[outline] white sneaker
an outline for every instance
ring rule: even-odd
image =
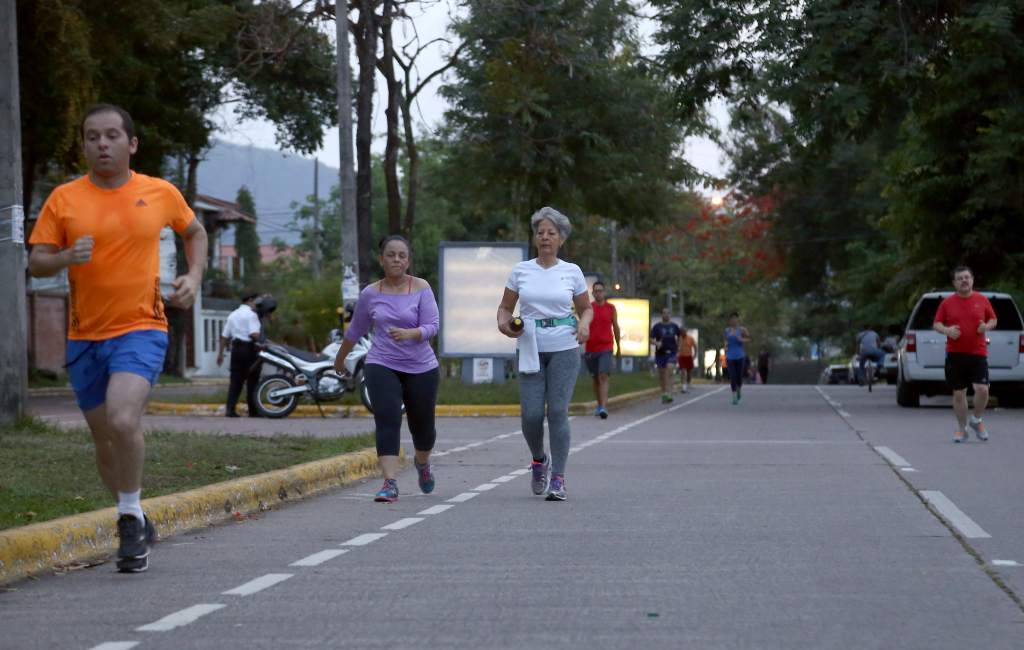
[[[968,426],[980,441],[989,441],[989,436],[987,430],[982,420],[971,416],[968,421]]]

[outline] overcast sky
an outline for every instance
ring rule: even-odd
[[[239,122],[226,107],[214,117],[221,131],[216,136],[231,142],[272,149],[278,149],[274,139],[274,127],[266,121],[251,121]],[[416,31],[424,44],[432,39],[450,37],[447,31],[453,4],[452,0],[434,0],[421,3],[418,14],[413,14]],[[699,170],[715,176],[722,176],[725,170],[722,160],[722,151],[712,142],[704,138],[689,138],[685,144],[685,158]],[[435,129],[441,123],[447,104],[437,93],[442,81],[435,77],[430,87],[423,89],[418,98],[416,108],[418,128],[423,132]],[[418,65],[420,71],[424,76],[444,64],[444,55],[454,47],[446,43],[437,43],[420,55]],[[383,151],[385,123],[382,77],[378,73],[373,130],[375,136],[374,148]],[[332,128],[326,133],[323,147],[315,156],[326,164],[339,167],[340,151],[338,128]],[[402,22],[405,34],[396,34],[396,47],[412,40],[415,34],[406,20]],[[713,105],[710,110],[723,128],[728,116],[723,105]],[[642,31],[652,31],[654,26],[644,24]],[[356,65],[353,51],[352,65]]]

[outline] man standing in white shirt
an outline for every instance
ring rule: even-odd
[[[256,390],[260,375],[260,368],[257,344],[260,339],[261,325],[255,306],[259,294],[252,293],[243,297],[241,305],[229,315],[222,333],[217,358],[217,366],[222,365],[225,347],[230,344],[231,348],[230,373],[230,380],[225,413],[226,417],[239,417],[236,411],[236,406],[244,382],[246,386],[246,400],[250,417],[261,417],[256,404]]]

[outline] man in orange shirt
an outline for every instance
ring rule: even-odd
[[[986,297],[973,291],[974,277],[969,267],[961,266],[953,270],[953,280],[956,292],[943,300],[935,315],[933,329],[947,337],[945,372],[946,380],[953,392],[953,406],[958,428],[954,434],[954,442],[961,443],[967,440],[969,427],[980,441],[988,441],[989,435],[982,418],[989,397],[988,356],[986,333],[996,328],[997,320],[993,307]],[[973,412],[968,419],[967,390],[970,385],[974,391],[974,405]]]
[[[45,203],[30,238],[29,271],[35,276],[52,276],[67,268],[70,288],[67,357],[68,376],[93,437],[100,477],[117,501],[119,545],[117,567],[122,572],[139,572],[147,569],[149,549],[156,537],[155,528],[142,511],[140,497],[145,444],[140,419],[152,386],[162,369],[167,345],[167,322],[160,288],[159,243],[161,229],[169,225],[184,238],[189,271],[172,282],[173,292],[166,300],[180,309],[191,306],[200,287],[206,260],[207,234],[177,189],[165,181],[132,172],[129,158],[139,148],[131,117],[123,109],[104,103],[88,108],[82,124],[83,147],[89,173],[54,190]]]
[[[680,371],[682,387],[681,392],[686,394],[691,387],[692,373],[696,348],[696,342],[692,336],[684,329],[680,341],[680,347],[677,362]]]

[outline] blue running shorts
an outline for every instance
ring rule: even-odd
[[[78,406],[83,411],[92,410],[105,402],[108,383],[113,373],[124,372],[135,374],[145,378],[152,386],[156,381],[163,367],[168,341],[167,333],[159,330],[138,330],[114,338],[97,341],[68,340],[66,350],[67,368],[70,382],[75,393]]]

